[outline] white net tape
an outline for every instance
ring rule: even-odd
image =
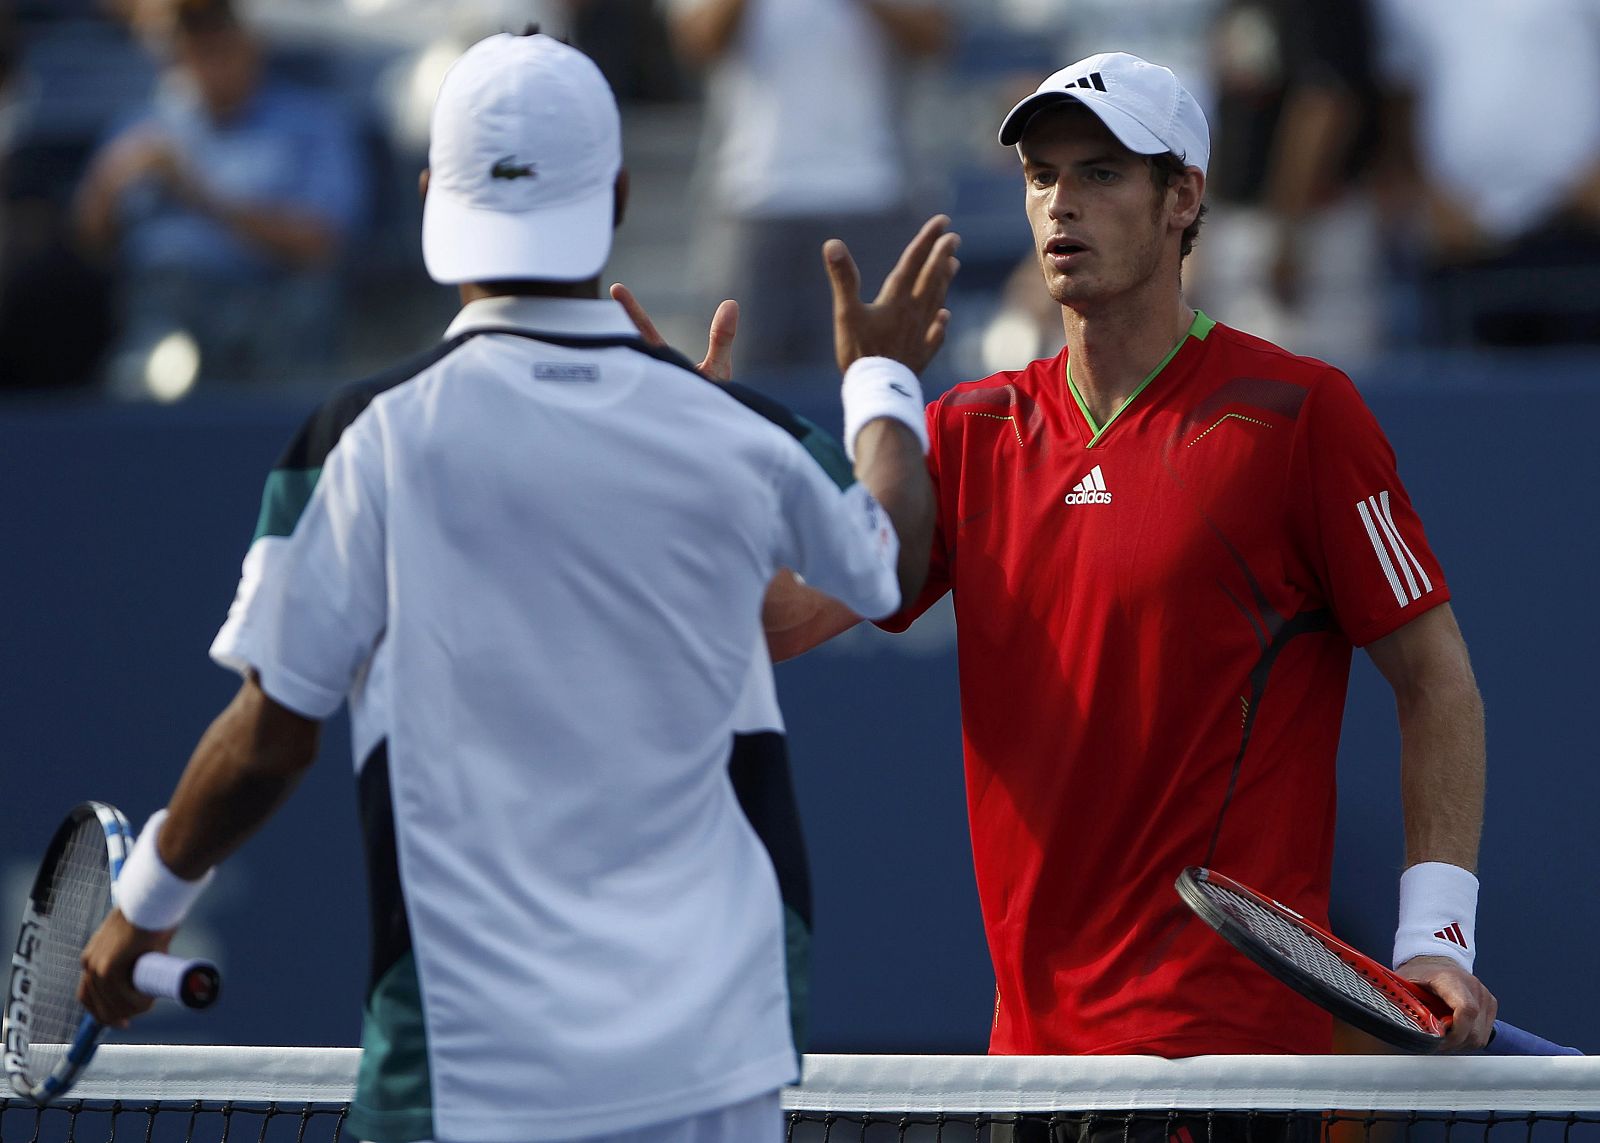
[[[1600,1111],[1600,1057],[1525,1057],[1213,1056],[1171,1060],[1148,1057],[1037,1057],[812,1055],[805,1058],[804,1083],[783,1093],[789,1110],[977,1112],[1138,1109],[1222,1109],[1279,1110],[1340,1108],[1370,1110]],[[351,1048],[191,1047],[106,1044],[71,1098],[333,1102],[350,1101],[360,1052]]]

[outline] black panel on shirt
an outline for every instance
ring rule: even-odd
[[[853,471],[839,442],[810,421],[798,415],[771,397],[736,382],[717,382],[701,373],[682,353],[668,346],[651,344],[637,337],[612,335],[588,336],[556,334],[513,327],[495,327],[475,330],[471,334],[509,334],[569,348],[629,348],[667,364],[677,366],[707,381],[745,407],[782,429],[799,442],[840,488],[847,487],[854,481]]]
[[[395,820],[386,739],[377,745],[364,762],[358,774],[358,804],[361,820],[368,881],[371,959],[368,996],[386,974],[413,945],[398,866]]]
[[[312,469],[321,467],[345,431],[377,396],[416,377],[463,344],[468,339],[463,335],[448,340],[366,379],[341,387],[314,411],[290,443],[276,465],[276,469]]]
[[[785,738],[781,733],[767,731],[755,733],[735,733],[729,765],[730,776],[742,810],[771,857],[783,902],[810,927],[812,920],[811,888],[806,850],[789,765]]]

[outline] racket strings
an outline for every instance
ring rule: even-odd
[[[77,823],[53,872],[42,903],[36,909],[41,930],[33,962],[31,1041],[29,1070],[35,1078],[48,1074],[71,1041],[85,1012],[75,997],[81,970],[79,954],[110,909],[111,878],[104,827],[93,816]]]
[[[1413,1030],[1417,1027],[1417,1016],[1401,1007],[1390,994],[1356,971],[1300,925],[1248,898],[1239,896],[1211,882],[1201,882],[1201,889],[1213,903],[1234,918],[1236,922],[1270,945],[1304,973],[1400,1027]]]

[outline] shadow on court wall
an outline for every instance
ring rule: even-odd
[[[115,801],[139,823],[163,800],[200,732],[236,689],[232,677],[208,663],[205,650],[226,611],[256,515],[261,480],[306,407],[291,401],[201,399],[175,409],[50,405],[0,407],[0,482],[5,504],[0,760],[0,880],[6,931],[39,851],[65,808],[88,796]],[[1390,437],[1453,588],[1490,714],[1491,811],[1484,845],[1480,967],[1511,1021],[1598,1050],[1584,1030],[1600,1022],[1600,997],[1563,983],[1582,972],[1600,935],[1600,912],[1584,890],[1600,869],[1595,711],[1597,620],[1585,589],[1600,557],[1593,498],[1600,472],[1591,426],[1600,421],[1600,374],[1593,360],[1527,357],[1506,361],[1427,357],[1360,378]],[[815,879],[817,932],[813,1050],[979,1051],[985,1043],[993,989],[977,916],[962,798],[952,625],[946,610],[898,638],[861,630],[779,671]],[[185,939],[220,959],[228,980],[224,1003],[204,1017],[162,1016],[139,1029],[149,1040],[343,1045],[357,1041],[366,949],[361,863],[347,735],[341,717],[326,734],[322,759],[285,811],[223,871]],[[1401,852],[1393,704],[1380,677],[1358,658],[1342,756],[1336,922],[1355,943],[1386,956]],[[831,427],[838,413],[825,403],[804,410]]]

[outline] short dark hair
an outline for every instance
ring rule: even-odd
[[[1174,185],[1181,178],[1188,165],[1170,151],[1160,154],[1147,156],[1152,182],[1158,190],[1164,190]],[[1182,233],[1180,247],[1180,261],[1191,253],[1197,240],[1203,222],[1209,208],[1203,202],[1194,220]]]

